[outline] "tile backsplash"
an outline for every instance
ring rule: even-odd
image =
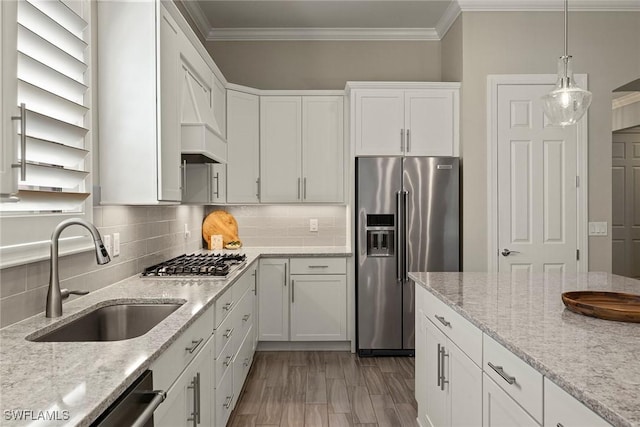
[[[322,205],[307,206],[293,205],[246,205],[244,206],[234,206],[208,207],[204,209],[206,213],[219,209],[225,210],[234,216],[238,223],[239,237],[244,246],[345,246],[347,241],[346,206]],[[313,232],[309,230],[309,219],[318,219],[318,231]]]
[[[94,251],[89,251],[60,258],[60,274],[61,288],[93,291],[138,273],[144,268],[172,257],[202,248],[201,225],[203,217],[203,208],[199,206],[164,206],[142,207],[105,206],[94,208],[93,221],[102,235],[120,233],[121,251],[119,257],[113,257],[111,262],[102,266],[97,266]],[[49,277],[49,259],[29,264],[12,267],[0,270],[0,328],[44,311]],[[184,227],[186,223],[191,236],[184,238]]]

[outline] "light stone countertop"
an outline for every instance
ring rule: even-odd
[[[640,281],[605,273],[542,273],[527,275],[476,273],[408,273],[411,278],[555,383],[615,426],[640,426],[640,323],[624,323],[593,318],[567,311],[561,299],[562,292],[577,290],[600,290],[640,294]]]
[[[62,318],[48,319],[42,313],[0,330],[0,425],[15,426],[57,426],[68,425],[87,426],[96,418],[198,318],[213,306],[215,300],[236,281],[239,276],[261,256],[293,257],[298,256],[351,256],[351,250],[345,247],[243,248],[234,252],[247,253],[247,265],[224,280],[196,278],[144,278],[136,275],[64,304]],[[115,301],[120,303],[153,302],[185,302],[181,307],[144,335],[128,340],[109,342],[72,342],[52,343],[28,341],[24,338],[39,330],[39,336],[100,306],[111,305]],[[10,411],[33,411],[33,417],[41,411],[57,412],[60,420],[32,422],[32,419],[21,421],[10,420]],[[68,419],[64,420],[64,411],[68,411]]]

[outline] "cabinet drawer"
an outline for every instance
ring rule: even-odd
[[[225,426],[233,409],[233,369],[227,369],[225,374],[215,389],[215,406],[214,410],[215,418],[215,426]]]
[[[291,274],[346,274],[346,259],[342,257],[333,257],[329,258],[315,257],[309,258],[290,258],[290,264]]]
[[[611,425],[576,399],[563,390],[551,381],[546,378],[544,380],[544,426],[551,426],[576,427],[610,427]]]
[[[227,345],[231,345],[231,348],[233,348],[233,342],[235,333],[233,321],[233,316],[227,316],[220,326],[216,329],[214,333],[215,341],[215,357],[218,358],[219,354],[224,350]]]
[[[485,372],[482,376],[483,398],[483,418],[482,427],[503,427],[507,426],[530,427],[539,427],[540,425],[517,403],[488,376]]]
[[[475,363],[479,366],[482,366],[482,331],[476,327],[428,291],[424,291],[424,298],[422,303],[425,316],[430,320],[446,335]],[[416,285],[416,289],[420,290],[420,285]],[[420,292],[416,295],[422,294]]]
[[[245,336],[250,327],[254,322],[254,297],[253,293],[250,289],[244,295],[237,304],[232,313],[233,315],[234,333],[240,339]]]
[[[235,406],[252,363],[253,351],[253,328],[251,328],[246,335],[237,353],[233,362],[233,377],[234,401],[233,405]]]
[[[228,288],[215,302],[215,328],[217,329],[222,322],[227,316],[231,311],[235,302],[233,298],[233,288]]]
[[[254,284],[254,275],[251,273],[256,270],[252,269],[247,269],[243,274],[233,285],[231,290],[232,292],[232,300],[236,302],[240,300],[249,288],[253,288]]]
[[[223,378],[228,369],[232,364],[232,362],[237,353],[234,350],[233,345],[227,345],[220,353],[215,360],[214,365],[215,372],[214,375],[214,383],[217,387]]]
[[[198,319],[155,361],[152,366],[154,387],[157,389],[167,390],[169,387],[188,364],[198,353],[203,348],[205,343],[212,333],[212,328],[214,313],[212,309],[209,309]]]
[[[484,364],[483,371],[540,423],[542,423],[543,387],[543,378],[542,374],[485,334],[484,336],[483,357]]]

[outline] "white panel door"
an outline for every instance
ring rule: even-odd
[[[300,96],[262,96],[260,102],[260,194],[261,202],[302,202],[301,149],[302,100]]]
[[[521,427],[539,427],[538,423],[489,377],[483,373],[483,418],[482,427],[512,427],[516,426]]]
[[[230,90],[227,93],[227,130],[228,154],[227,163],[227,202],[232,203],[259,203],[259,135],[260,131],[259,124],[259,96]]]
[[[426,343],[426,361],[425,365],[426,395],[426,405],[425,412],[427,421],[431,427],[449,426],[451,420],[450,416],[451,412],[450,385],[446,383],[442,384],[442,377],[447,381],[450,379],[448,369],[449,363],[448,358],[440,356],[440,351],[446,351],[447,338],[430,320],[426,319],[425,327]]]
[[[344,173],[343,96],[306,96],[302,98],[303,104],[302,115],[303,121],[302,132],[302,160],[303,182],[302,197],[305,202],[343,202]]]
[[[612,273],[628,277],[640,278],[640,195],[640,154],[640,132],[617,132],[613,134],[612,159]]]
[[[405,116],[406,142],[405,152],[407,156],[453,156],[454,136],[457,123],[454,107],[454,91],[443,89],[430,89],[426,90],[405,92],[404,103]]]
[[[499,271],[546,272],[572,272],[577,270],[577,155],[576,126],[563,128],[549,125],[542,110],[541,97],[552,89],[552,85],[500,85],[498,89],[498,219]]]
[[[288,265],[288,259],[267,259],[260,260],[260,272],[258,288],[259,341],[289,341],[289,308]]]
[[[292,341],[337,341],[346,340],[346,327],[347,315],[346,302],[347,298],[346,289],[346,279],[344,275],[291,275],[291,313],[290,324]]]
[[[465,353],[449,340],[446,350],[448,354],[449,368],[449,378],[448,378],[450,390],[451,426],[459,427],[466,426],[479,426],[482,422],[482,371]]]
[[[181,134],[178,97],[179,85],[179,53],[178,39],[179,29],[177,24],[165,9],[161,7],[160,34],[160,67],[159,71],[160,89],[159,115],[160,119],[160,132],[158,146],[158,200],[167,201],[180,201],[182,196],[181,173],[181,155],[180,132]],[[130,101],[135,103],[135,98]]]
[[[356,90],[355,95],[355,117],[354,122],[355,130],[356,156],[363,156],[372,155],[376,156],[393,155],[402,155],[404,151],[404,91],[384,90]]]

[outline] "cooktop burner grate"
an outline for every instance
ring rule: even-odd
[[[246,261],[246,255],[242,254],[184,254],[174,258],[144,269],[141,276],[150,277],[196,276],[214,277],[217,278],[226,278],[229,273],[237,268]]]

